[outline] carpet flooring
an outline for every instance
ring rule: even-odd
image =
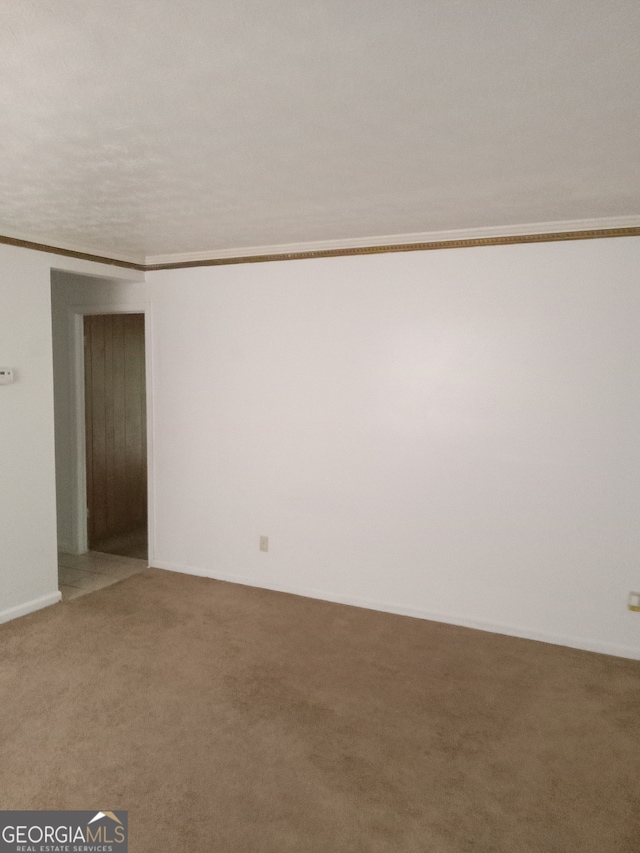
[[[0,808],[128,810],[131,853],[522,853],[637,853],[640,849],[640,666],[637,662],[148,568],[114,585],[0,626]]]

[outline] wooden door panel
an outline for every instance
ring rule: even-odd
[[[85,396],[88,527],[89,547],[98,540],[137,529],[146,523],[147,510],[145,353],[144,348],[144,314],[118,314],[114,315],[95,315],[85,317]]]

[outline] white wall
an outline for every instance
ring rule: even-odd
[[[0,366],[14,368],[16,382],[0,389],[0,621],[4,621],[59,600],[57,572],[51,307],[50,302],[50,274],[53,263],[79,272],[111,274],[111,267],[0,244]]]
[[[640,317],[640,239],[628,238],[205,268],[149,273],[154,384],[155,540],[150,543],[156,565],[522,634],[640,658],[640,617],[626,610],[627,591],[640,588],[640,525],[638,332]],[[0,621],[57,600],[53,390],[50,279],[51,265],[82,274],[124,279],[141,278],[130,271],[0,245],[0,365],[15,368],[17,382],[0,390]],[[258,551],[259,534],[270,535],[270,552]]]
[[[14,368],[15,384],[0,387],[0,621],[58,600],[55,531],[55,496],[53,442],[53,394],[51,380],[51,335],[49,305],[49,269],[46,256],[11,247],[0,245],[0,366]]]
[[[153,327],[155,506],[154,565],[460,623],[640,658],[640,616],[625,609],[628,590],[640,588],[640,517],[638,333],[640,326],[640,239],[630,238],[227,266],[148,273]],[[269,554],[257,549],[260,534],[270,536]]]
[[[76,390],[83,380],[81,369],[74,369],[74,331],[81,332],[75,321],[83,314],[146,310],[146,287],[144,282],[132,282],[109,278],[90,276],[54,270],[51,274],[51,293],[53,334],[55,409],[55,452],[57,479],[57,527],[59,549],[71,553],[85,550],[81,544],[86,537],[86,521],[82,520],[83,530],[79,530],[77,449],[76,408],[79,395],[81,412],[83,396],[76,394]],[[132,275],[130,271],[123,271],[123,275]]]

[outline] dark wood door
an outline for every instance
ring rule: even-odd
[[[87,315],[84,319],[85,351],[85,398],[88,543],[90,548],[98,541],[116,535],[131,532],[146,525],[147,513],[146,387],[145,378],[144,314]]]

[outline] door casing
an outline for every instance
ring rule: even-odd
[[[75,305],[68,308],[69,335],[72,351],[70,361],[70,424],[71,440],[74,451],[72,458],[72,533],[74,552],[79,554],[88,551],[87,509],[86,446],[84,372],[84,319],[85,315],[140,313],[145,315],[145,361],[147,452],[147,493],[149,557],[151,561],[154,531],[153,486],[153,430],[151,340],[148,305],[138,301],[128,301],[124,303],[101,305]]]

